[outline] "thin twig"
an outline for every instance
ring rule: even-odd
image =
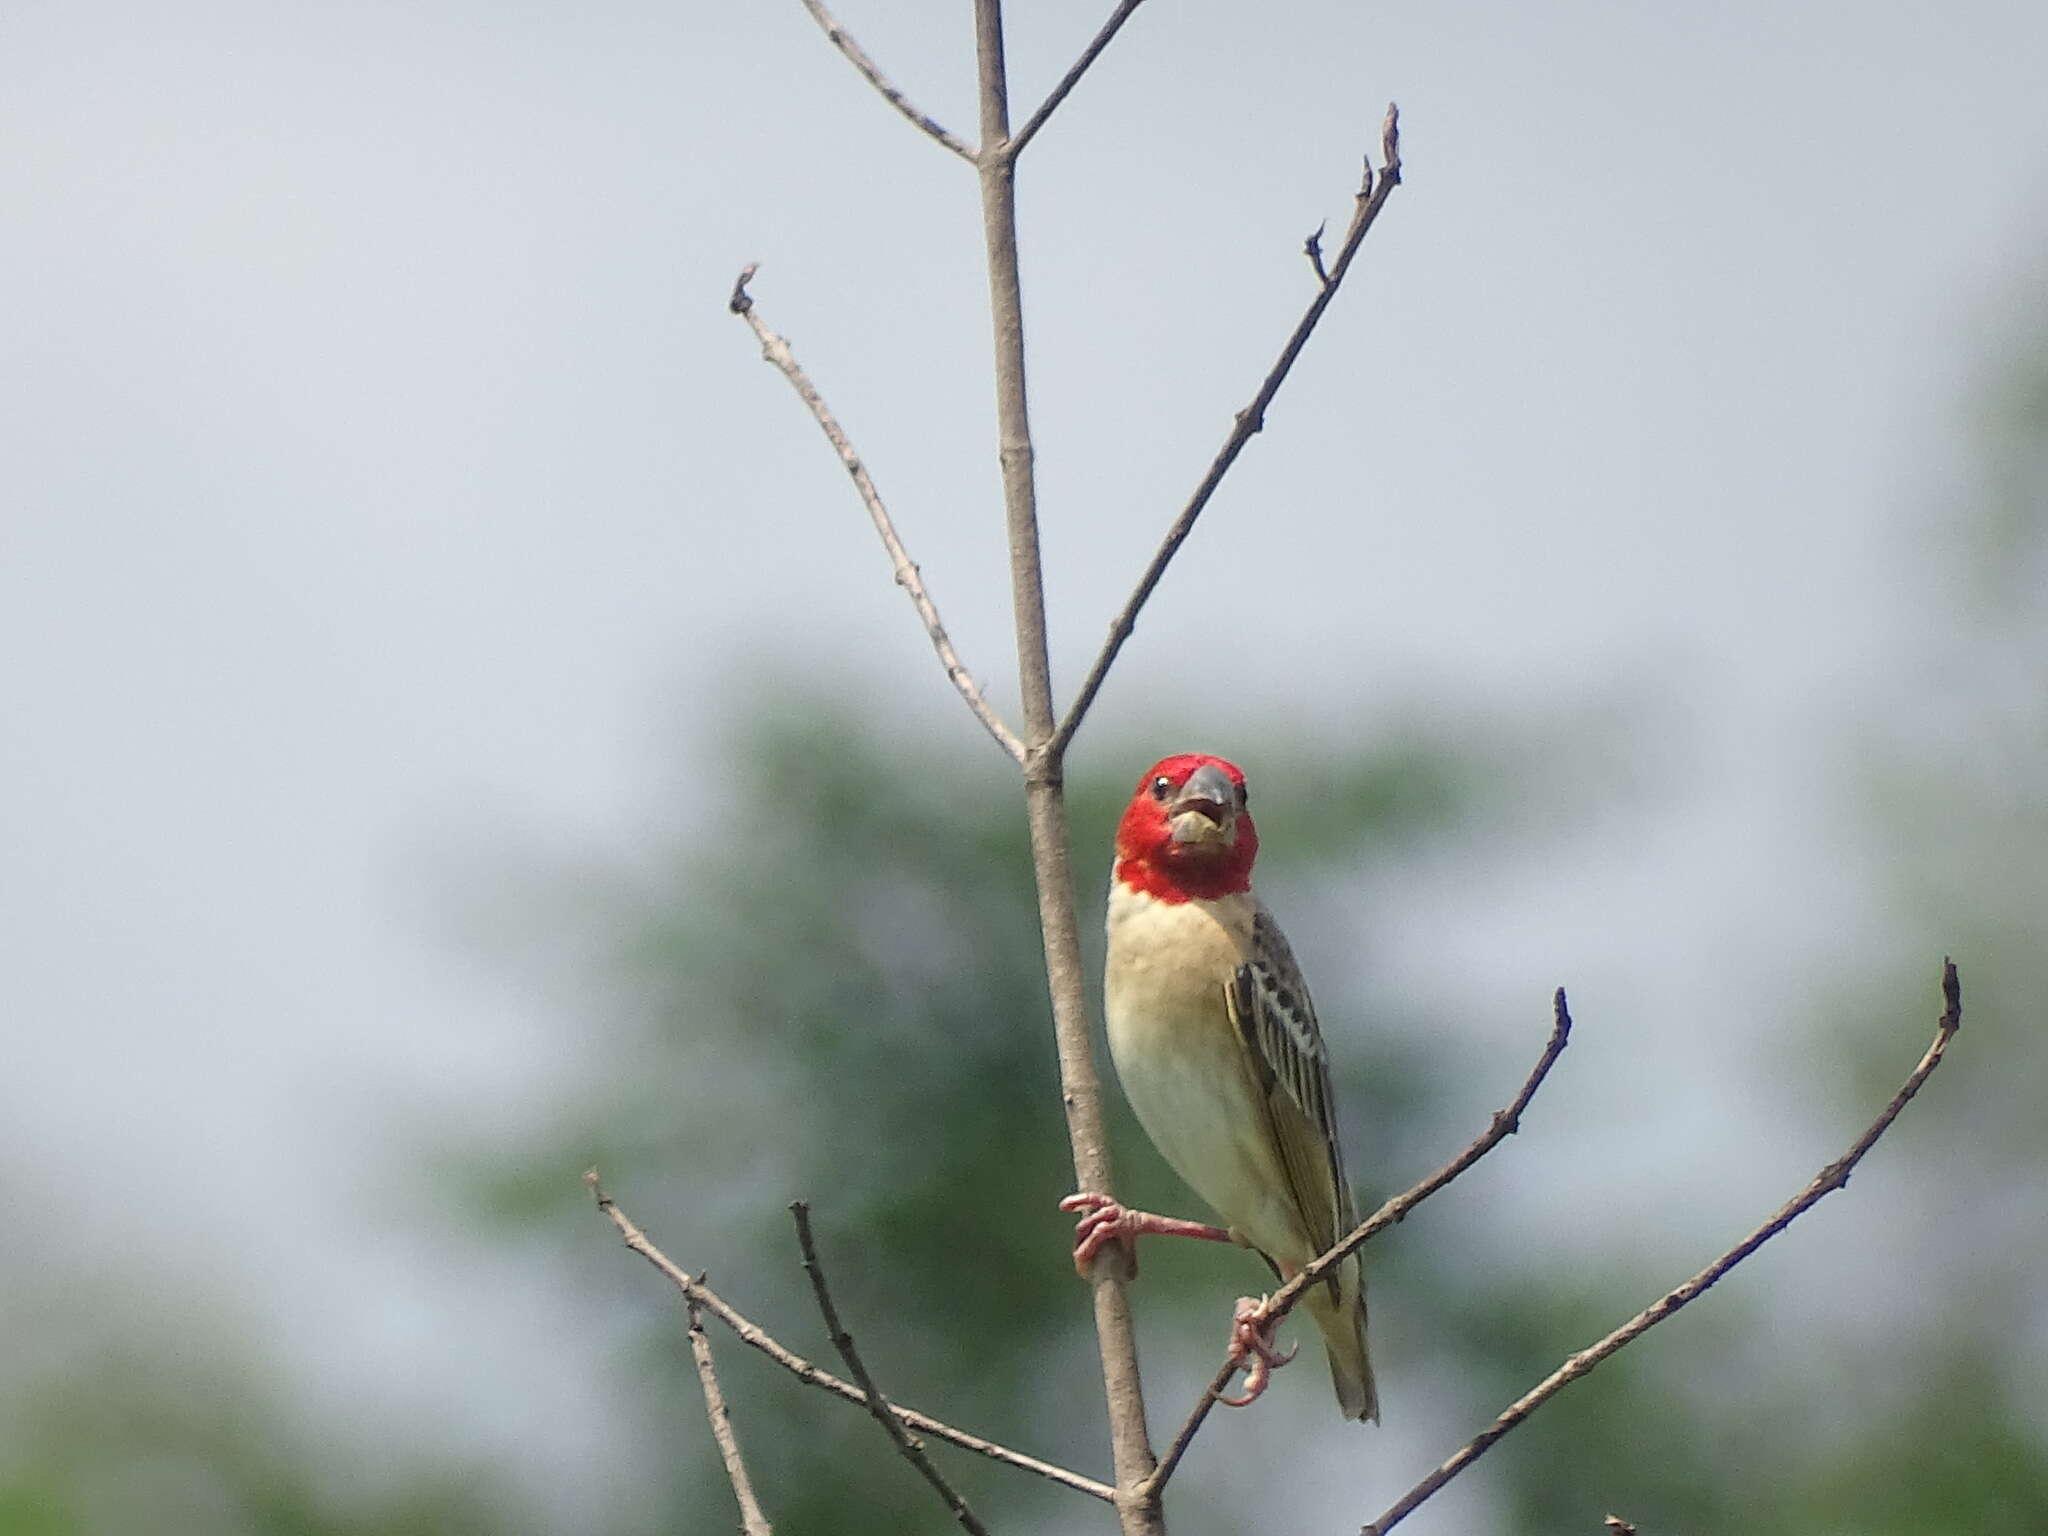
[[[1000,154],[1013,161],[1050,118],[1143,0],[1122,0],[1118,6],[1067,73],[1028,120],[1002,147]]]
[[[702,1325],[699,1305],[692,1301],[688,1306],[688,1335],[692,1354],[701,1383],[711,1430],[740,1510],[745,1536],[772,1536],[772,1526],[765,1517],[756,1498],[731,1425],[729,1412],[718,1381],[709,1342]]]
[[[1264,1310],[1274,1319],[1285,1316],[1308,1287],[1382,1230],[1400,1222],[1419,1205],[1458,1178],[1519,1127],[1519,1121],[1569,1041],[1572,1025],[1565,991],[1559,987],[1553,997],[1553,1028],[1541,1056],[1508,1106],[1494,1114],[1487,1130],[1436,1172],[1384,1204],[1270,1297]],[[1230,1361],[1211,1380],[1162,1458],[1149,1486],[1156,1492],[1168,1481],[1195,1435],[1239,1367]]]
[[[989,1536],[986,1528],[926,1454],[923,1444],[909,1435],[894,1408],[876,1386],[852,1338],[839,1319],[814,1242],[807,1203],[799,1200],[789,1206],[796,1228],[804,1268],[831,1341],[864,1394],[866,1406],[899,1451],[948,1505],[959,1525],[972,1536]]]
[[[1304,252],[1318,281],[1322,286],[1327,287],[1329,282],[1329,275],[1325,263],[1321,243],[1328,224],[1325,220],[1304,241]]]
[[[1900,1088],[1870,1126],[1843,1156],[1828,1165],[1799,1193],[1750,1234],[1707,1267],[1589,1347],[1570,1356],[1544,1380],[1502,1412],[1495,1421],[1409,1491],[1376,1520],[1362,1528],[1361,1536],[1383,1536],[1566,1385],[1591,1371],[1598,1364],[1693,1301],[1827,1194],[1845,1186],[1853,1169],[1895,1120],[1940,1062],[1961,1021],[1960,982],[1954,962],[1944,958],[1942,985],[1945,1006],[1932,1042]]]
[[[1272,1317],[1284,1316],[1304,1293],[1378,1231],[1402,1221],[1414,1208],[1459,1177],[1508,1136],[1518,1132],[1520,1119],[1569,1042],[1573,1025],[1564,988],[1559,987],[1553,996],[1553,1028],[1539,1059],[1510,1105],[1495,1114],[1487,1130],[1447,1165],[1405,1193],[1394,1198],[1309,1264],[1270,1298],[1265,1311]]]
[[[1026,760],[1023,744],[985,697],[952,644],[939,613],[924,584],[917,564],[911,560],[866,468],[837,419],[794,356],[788,342],[765,325],[747,288],[758,267],[751,263],[739,274],[728,307],[745,321],[762,345],[763,356],[783,374],[807,407],[851,477],[892,562],[895,580],[907,593],[951,682],[966,704],[1003,750],[1020,765]]]
[[[600,1210],[620,1234],[626,1246],[646,1259],[678,1288],[688,1304],[709,1313],[726,1325],[736,1336],[806,1384],[817,1387],[856,1405],[865,1406],[868,1398],[860,1388],[829,1373],[788,1349],[726,1302],[699,1276],[695,1278],[665,1255],[617,1205],[603,1189],[595,1168],[583,1176]],[[892,1405],[895,1412],[909,1427],[1008,1466],[1027,1471],[1104,1502],[1114,1502],[1116,1492],[1111,1486],[1054,1464],[1026,1455],[900,1404]]]
[[[1134,630],[1140,612],[1231,466],[1264,423],[1264,415],[1338,290],[1358,250],[1389,196],[1401,181],[1397,108],[1390,104],[1383,124],[1382,143],[1384,165],[1375,185],[1369,163],[1352,220],[1335,262],[1249,405],[1235,417],[1233,428],[1183,511],[1174,522],[1122,611],[1116,616],[1103,647],[1054,736],[1053,747],[1062,751],[1079,727],[1121,649]]]
[[[907,120],[927,135],[971,164],[978,163],[976,151],[914,105],[881,71],[819,0],[801,0],[831,42],[875,89]]]

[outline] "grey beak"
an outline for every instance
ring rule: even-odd
[[[1209,763],[1197,769],[1189,778],[1174,799],[1172,809],[1176,813],[1186,810],[1203,810],[1212,820],[1221,821],[1235,813],[1237,798],[1235,784],[1221,768]]]

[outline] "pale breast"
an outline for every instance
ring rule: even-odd
[[[1228,1016],[1223,990],[1250,950],[1254,905],[1249,895],[1169,904],[1117,885],[1111,892],[1105,990],[1107,1037],[1123,1090],[1142,1126],[1169,1164],[1230,1226],[1274,1258],[1300,1263],[1315,1252],[1293,1207],[1277,1149],[1272,1143],[1262,1093]]]

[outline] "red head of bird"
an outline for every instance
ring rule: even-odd
[[[1228,761],[1206,754],[1180,754],[1163,758],[1141,776],[1117,830],[1114,878],[1128,887],[1169,902],[1214,898],[1249,890],[1259,840],[1249,813],[1244,773]]]

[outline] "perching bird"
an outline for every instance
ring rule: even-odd
[[[1106,1022],[1112,1056],[1129,1105],[1169,1165],[1229,1223],[1224,1228],[1132,1211],[1089,1191],[1069,1198],[1062,1207],[1085,1212],[1077,1227],[1075,1261],[1084,1272],[1105,1243],[1150,1233],[1201,1237],[1249,1245],[1285,1280],[1357,1223],[1335,1128],[1327,1053],[1309,997],[1285,938],[1250,886],[1258,844],[1240,769],[1212,755],[1186,754],[1162,759],[1142,777],[1119,825],[1107,915]],[[1379,1407],[1367,1350],[1363,1273],[1355,1253],[1301,1299],[1322,1332],[1344,1417],[1378,1421]],[[1261,1301],[1242,1298],[1233,1325],[1232,1356],[1248,1365],[1243,1405],[1263,1392],[1271,1368],[1292,1357],[1275,1351]]]

